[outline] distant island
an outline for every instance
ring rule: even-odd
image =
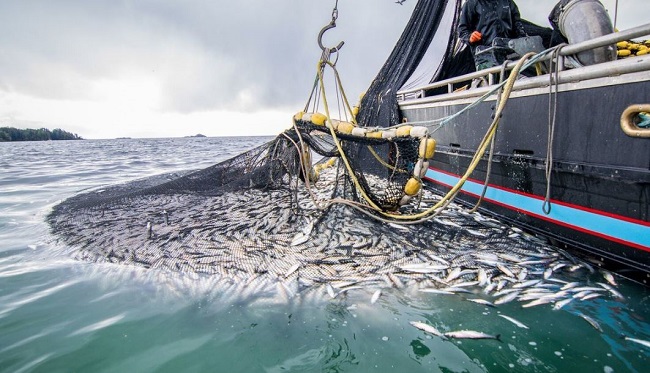
[[[80,136],[60,129],[55,129],[51,131],[48,129],[43,128],[39,129],[19,129],[11,127],[0,127],[0,142],[19,141],[37,141],[60,140],[84,140]]]
[[[187,138],[202,138],[206,137],[205,135],[201,134],[195,134],[197,135],[189,136],[184,136]]]

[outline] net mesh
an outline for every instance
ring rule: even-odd
[[[238,291],[249,295],[267,292],[270,286],[275,295],[291,296],[314,285],[327,284],[330,297],[349,289],[351,284],[401,287],[412,282],[428,287],[452,286],[455,282],[476,281],[484,286],[495,283],[505,270],[492,262],[509,260],[507,271],[519,278],[541,277],[549,267],[564,263],[589,269],[588,265],[549,247],[544,240],[526,235],[524,242],[517,239],[521,232],[515,232],[500,223],[477,214],[469,214],[454,205],[439,216],[416,225],[396,225],[385,219],[386,210],[397,216],[428,209],[442,200],[425,189],[407,194],[409,182],[421,179],[417,167],[423,163],[422,147],[429,139],[425,136],[399,135],[370,128],[397,124],[395,91],[408,77],[411,63],[405,60],[421,56],[439,23],[448,1],[419,1],[414,16],[398,45],[362,103],[358,126],[340,121],[336,132],[332,119],[320,123],[300,117],[294,119],[294,126],[267,143],[228,160],[201,170],[165,174],[87,192],[70,198],[55,206],[47,219],[55,236],[79,259],[100,262],[110,262],[210,275],[235,285]],[[355,127],[349,131],[340,130],[344,124]]]

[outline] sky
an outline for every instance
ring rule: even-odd
[[[319,32],[330,20],[336,0],[49,0],[1,0],[0,5],[0,125],[21,128],[60,128],[90,139],[124,137],[175,137],[201,134],[209,136],[275,135],[290,127],[292,115],[303,109],[309,97],[321,52],[316,40]],[[339,0],[337,27],[326,32],[323,41],[327,47],[346,41],[336,62],[345,91],[353,105],[368,87],[395,45],[417,1],[407,0],[401,5],[392,0]],[[647,0],[619,0],[617,27],[623,29],[649,22]],[[547,17],[556,0],[516,0],[523,18],[548,27]],[[613,18],[616,0],[601,0]]]

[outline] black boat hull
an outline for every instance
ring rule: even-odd
[[[483,192],[485,179],[490,176],[480,210],[594,255],[599,259],[610,260],[648,275],[650,271],[650,138],[630,137],[623,132],[620,125],[621,113],[630,105],[650,102],[650,81],[641,74],[632,74],[618,80],[610,78],[564,84],[559,87],[553,139],[549,144],[549,117],[553,110],[549,103],[548,87],[523,90],[513,93],[507,104],[495,141],[492,162],[486,154],[458,196],[465,203],[474,204]],[[439,145],[426,177],[432,187],[444,192],[454,185],[467,169],[473,155],[491,122],[495,99],[491,97],[432,133]],[[409,122],[424,122],[456,113],[474,101],[467,99],[401,104],[402,113]],[[548,183],[546,166],[547,160],[552,166]]]

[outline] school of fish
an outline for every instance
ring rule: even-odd
[[[347,206],[335,205],[326,210],[319,210],[305,188],[301,186],[295,194],[282,190],[265,191],[250,189],[213,196],[194,194],[158,194],[135,196],[104,206],[74,210],[74,216],[59,214],[49,219],[53,232],[74,257],[83,261],[116,263],[162,271],[182,272],[209,279],[211,288],[219,290],[223,301],[235,301],[285,303],[292,301],[327,302],[343,298],[350,292],[367,294],[370,305],[377,302],[385,288],[406,289],[430,296],[460,296],[468,301],[491,307],[517,301],[525,308],[545,305],[558,310],[570,303],[603,297],[623,299],[613,274],[550,244],[546,240],[478,213],[469,213],[465,208],[453,203],[433,219],[420,224],[402,225],[377,221]],[[445,338],[498,339],[499,337],[471,331],[441,333],[428,324],[414,320],[413,326],[426,332]],[[336,169],[324,172],[310,190],[325,201],[335,187]],[[424,206],[435,203],[437,196],[425,190],[420,203]],[[519,327],[527,328],[515,319],[500,315]],[[584,319],[597,329],[597,321]]]

